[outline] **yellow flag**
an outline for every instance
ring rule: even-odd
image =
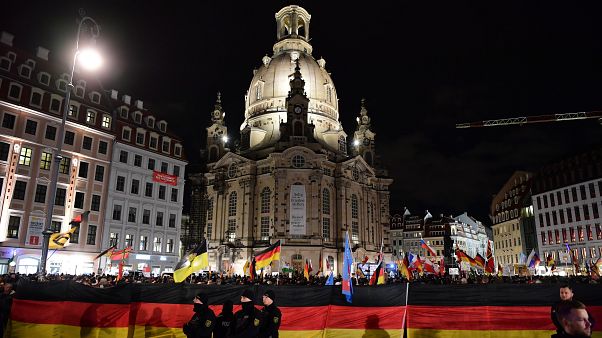
[[[178,283],[183,281],[189,276],[193,273],[198,271],[209,266],[208,261],[207,244],[205,239],[203,239],[202,243],[196,247],[181,260],[176,266],[173,277],[175,282]]]

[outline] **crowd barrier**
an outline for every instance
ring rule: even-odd
[[[558,300],[558,285],[533,284],[447,285],[396,284],[366,287],[354,287],[353,302],[348,304],[342,295],[340,286],[251,286],[259,303],[266,288],[274,290],[276,302],[283,314],[279,337],[289,338],[390,338],[397,337],[420,338],[424,337],[493,338],[549,337],[554,332],[550,317],[550,305]],[[7,337],[19,338],[44,337],[122,337],[126,338],[159,337],[185,337],[180,328],[192,317],[192,300],[198,292],[206,292],[210,298],[210,307],[218,314],[224,301],[229,299],[238,304],[245,286],[222,285],[158,284],[129,284],[105,289],[88,287],[71,281],[42,283],[25,283],[20,285],[14,299]],[[575,285],[575,297],[586,304],[593,317],[602,320],[602,285]],[[602,337],[597,326],[593,337]],[[235,312],[241,307],[235,304]]]

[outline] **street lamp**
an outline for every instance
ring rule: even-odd
[[[85,16],[79,22],[76,40],[76,46],[68,84],[66,90],[65,99],[63,103],[62,121],[58,131],[57,147],[54,153],[54,160],[52,164],[52,173],[49,185],[50,196],[46,208],[46,219],[42,233],[43,237],[39,274],[42,275],[46,272],[46,267],[49,245],[49,240],[50,236],[53,232],[49,229],[52,222],[59,170],[62,159],[61,152],[64,139],[66,119],[70,108],[70,99],[73,88],[73,77],[76,65],[78,61],[87,69],[94,70],[98,68],[102,63],[99,54],[91,49],[79,50],[79,41],[84,23],[88,22],[91,24],[89,30],[93,43],[99,35],[100,27],[92,18]]]

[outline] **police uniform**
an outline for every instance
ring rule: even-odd
[[[222,311],[216,318],[216,323],[213,334],[215,338],[224,338],[230,335],[231,328],[234,324],[234,315],[232,311],[233,307],[232,301],[228,300],[225,301],[223,306]]]
[[[215,314],[208,306],[208,295],[200,293],[195,297],[201,300],[202,304],[194,303],[194,309],[195,313],[190,320],[183,327],[183,332],[186,334],[187,338],[211,338],[216,321]]]
[[[272,302],[269,306],[265,306],[261,313],[262,313],[263,321],[260,331],[259,338],[278,338],[279,334],[278,332],[281,322],[282,315],[281,312],[276,305]],[[273,302],[275,299],[275,293],[271,290],[265,291],[265,296],[269,297]]]
[[[254,307],[254,293],[248,289],[243,292],[242,296],[252,300],[248,302],[243,302],[240,304],[244,307],[234,315],[234,322],[229,337],[236,338],[254,338],[258,337],[259,331],[262,325],[262,321],[261,312]]]

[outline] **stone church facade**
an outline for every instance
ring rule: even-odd
[[[275,271],[288,264],[294,269],[301,270],[306,259],[311,261],[316,273],[322,257],[322,265],[340,274],[342,266],[344,233],[348,231],[356,258],[374,257],[383,242],[388,243],[389,225],[389,187],[393,181],[381,167],[375,152],[375,133],[369,129],[371,121],[363,99],[357,120],[358,124],[352,140],[348,140],[339,119],[337,94],[324,59],[314,60],[309,42],[309,25],[311,17],[302,7],[290,5],[276,13],[277,37],[272,56],[264,56],[260,68],[256,70],[245,99],[245,120],[240,128],[240,143],[236,149],[229,149],[223,109],[219,95],[212,116],[212,124],[207,129],[207,142],[203,153],[207,162],[206,173],[192,175],[196,197],[191,213],[198,215],[196,222],[209,243],[209,259],[212,270],[226,270],[232,265],[236,273],[241,273],[244,263],[252,258],[253,253],[279,240],[282,244],[281,261],[272,266]]]

